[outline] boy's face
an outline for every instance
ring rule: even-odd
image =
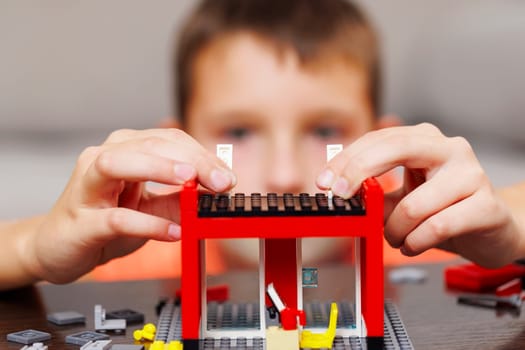
[[[233,192],[315,193],[319,191],[315,185],[315,179],[326,162],[326,144],[348,144],[374,127],[366,76],[364,71],[357,66],[334,59],[332,64],[312,63],[307,66],[301,65],[295,53],[289,49],[279,54],[273,46],[251,34],[234,34],[215,41],[198,55],[195,65],[192,95],[187,108],[187,131],[213,153],[218,143],[233,143],[233,169],[237,176],[238,183]]]

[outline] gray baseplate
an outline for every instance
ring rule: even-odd
[[[208,329],[225,329],[223,330],[259,328],[259,309],[256,303],[239,304],[227,303],[209,303],[208,308]],[[392,301],[386,300],[385,305],[383,350],[412,350],[413,346],[407,334],[403,323],[395,306]],[[157,330],[155,340],[160,340],[167,343],[173,340],[180,340],[182,336],[180,307],[171,299],[165,304],[160,313],[157,325]],[[264,338],[241,338],[233,339],[229,338],[213,339],[202,339],[200,347],[201,350],[226,349],[264,350]],[[306,303],[305,308],[307,316],[307,325],[313,327],[327,327],[330,303]],[[332,349],[341,350],[367,350],[367,344],[365,339],[357,337],[346,337],[336,336]],[[348,302],[338,302],[340,313],[338,319],[338,328],[344,328],[355,327],[355,319],[352,311],[354,306]],[[269,320],[269,325],[273,322]]]

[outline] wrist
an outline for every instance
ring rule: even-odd
[[[42,269],[38,255],[38,251],[37,246],[39,238],[38,236],[40,228],[45,218],[43,215],[29,219],[23,223],[21,228],[18,231],[19,237],[16,241],[16,250],[20,267],[22,269],[20,276],[26,280],[26,284],[30,284],[43,279]]]

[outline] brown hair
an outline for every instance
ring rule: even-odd
[[[218,37],[242,31],[252,33],[265,39],[276,46],[277,50],[292,49],[296,52],[301,63],[306,64],[326,58],[340,57],[363,67],[369,78],[369,91],[373,112],[377,114],[379,110],[380,85],[379,52],[375,31],[361,11],[353,4],[345,0],[203,0],[186,22],[181,32],[175,58],[175,100],[177,104],[177,114],[183,123],[185,118],[193,87],[194,64],[201,50]]]

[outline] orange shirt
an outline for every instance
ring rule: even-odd
[[[149,241],[142,247],[130,255],[113,260],[104,265],[99,266],[89,275],[95,280],[116,280],[171,278],[180,276],[181,272],[180,253],[180,243],[170,243],[154,241]],[[456,255],[436,249],[430,250],[416,257],[407,257],[401,254],[399,250],[392,248],[384,239],[384,265],[396,265],[412,263],[433,262],[451,259]],[[206,274],[218,274],[226,271],[226,263],[218,242],[206,240]],[[398,178],[389,173],[378,178],[385,192],[389,192],[397,187],[399,183]]]

